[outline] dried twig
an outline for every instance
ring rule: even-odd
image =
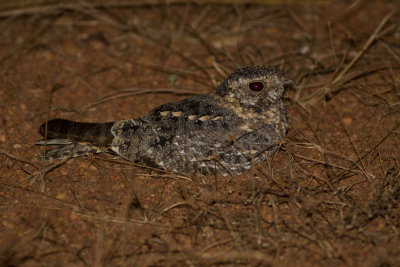
[[[321,89],[315,92],[311,95],[304,98],[299,101],[304,105],[313,105],[323,98],[325,95],[329,95],[335,93],[341,89],[350,79],[348,78],[344,79],[345,76],[349,71],[355,64],[370,47],[374,42],[376,40],[381,37],[385,33],[388,31],[382,31],[382,29],[393,15],[397,11],[392,11],[383,18],[380,23],[375,30],[371,35],[362,48],[353,58],[340,73],[339,73],[325,86]],[[394,27],[392,26],[389,28],[391,29]]]

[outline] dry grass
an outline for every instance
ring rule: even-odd
[[[173,1],[168,4],[161,1],[129,1],[97,2],[70,1],[64,3],[44,1],[5,1],[0,4],[0,155],[0,266],[51,266],[59,264],[107,266],[170,266],[305,265],[400,266],[400,116],[400,31],[398,3],[389,1],[317,1],[303,2],[299,5],[276,5],[277,1],[254,1],[217,4],[213,1]],[[279,151],[273,158],[257,166],[247,174],[235,177],[186,177],[137,165],[106,155],[42,164],[33,160],[39,149],[34,146],[38,125],[47,118],[60,117],[92,121],[108,121],[141,116],[155,106],[191,95],[212,91],[224,77],[234,69],[253,64],[262,64],[276,68],[295,81],[297,86],[285,95],[290,117],[290,130]]]

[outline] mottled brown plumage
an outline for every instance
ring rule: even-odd
[[[175,103],[168,103],[154,109],[148,114],[139,118],[107,123],[82,123],[59,119],[52,120],[47,123],[47,144],[59,145],[59,147],[41,155],[42,159],[51,159],[81,156],[90,153],[96,153],[110,149],[117,154],[128,160],[189,175],[198,173],[205,175],[219,173],[223,175],[232,174],[239,174],[248,170],[256,163],[263,161],[274,153],[278,147],[279,140],[285,136],[288,128],[288,122],[286,109],[282,101],[282,95],[286,87],[292,85],[292,81],[282,76],[273,70],[262,66],[254,66],[241,69],[233,73],[217,88],[216,93],[191,97]],[[46,133],[46,123],[40,127],[40,132],[44,137]],[[45,144],[42,140],[38,144]]]

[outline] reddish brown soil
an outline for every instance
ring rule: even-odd
[[[106,6],[67,1],[68,5],[60,5],[58,1],[1,1],[0,9],[0,266],[84,266],[164,266],[245,265],[400,266],[400,44],[399,3],[395,1],[304,1],[299,5],[272,5],[280,1],[251,1],[265,4],[218,4],[205,0],[190,4],[178,0],[169,5],[153,2],[108,1]],[[139,167],[107,154],[59,162],[39,163],[33,159],[41,149],[33,144],[39,139],[38,126],[47,119],[56,117],[95,122],[111,121],[143,115],[155,106],[195,94],[213,91],[226,75],[237,68],[259,63],[276,68],[295,81],[297,85],[285,95],[290,117],[289,133],[275,157],[253,168],[249,173],[236,177],[184,177]]]

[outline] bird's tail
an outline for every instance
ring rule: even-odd
[[[54,119],[40,125],[39,133],[45,138],[35,143],[38,145],[46,145],[46,150],[41,152],[37,158],[38,160],[43,161],[49,160],[83,156],[92,153],[98,153],[103,151],[111,145],[112,141],[111,127],[113,126],[114,122],[104,123],[88,123],[78,122],[62,119]],[[55,145],[58,147],[48,150],[47,151],[47,146],[51,146]]]

